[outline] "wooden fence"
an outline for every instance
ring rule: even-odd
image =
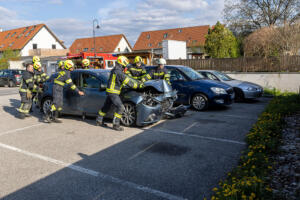
[[[281,57],[264,58],[256,57],[245,57],[235,58],[213,59],[206,59],[176,60],[167,60],[167,65],[183,65],[191,67],[194,69],[202,70],[200,69],[213,70],[233,72],[300,72],[300,56],[283,56]]]

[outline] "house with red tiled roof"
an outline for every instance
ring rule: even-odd
[[[23,57],[28,56],[40,55],[39,56],[43,57],[43,52],[47,56],[54,56],[57,54],[66,55],[67,49],[64,45],[62,41],[58,39],[54,33],[44,24],[38,24],[36,25],[28,26],[4,31],[0,30],[0,53],[8,49],[16,51],[20,51],[20,55]]]
[[[77,54],[81,52],[89,52],[94,53],[92,52],[101,53],[125,53],[132,52],[132,48],[125,35],[121,34],[117,35],[113,35],[103,36],[92,38],[94,37],[88,38],[84,38],[76,39],[73,43],[69,49],[70,49],[70,53],[75,54]],[[94,40],[95,38],[95,42],[94,44]]]
[[[164,40],[173,40],[184,41],[186,42],[188,58],[203,56],[204,54],[205,35],[207,35],[210,27],[209,25],[199,26],[189,27],[170,29],[151,31],[142,32],[139,37],[134,46],[133,51],[152,51],[157,54],[162,54],[163,44],[162,46]]]

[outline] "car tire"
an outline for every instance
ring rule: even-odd
[[[43,99],[41,108],[41,112],[44,114],[48,113],[46,112],[49,111],[53,102],[52,98],[50,97],[45,97],[47,98]]]
[[[136,118],[137,118],[135,105],[131,103],[126,102],[125,104],[124,102],[124,108],[125,108],[123,113],[122,116],[121,121],[124,126],[134,126],[136,123]]]
[[[192,97],[191,104],[194,109],[198,111],[202,111],[206,109],[207,109],[208,105],[208,99],[204,94],[198,93],[200,94],[196,94]]]
[[[241,102],[245,100],[243,91],[241,89],[237,88],[234,89],[235,95],[235,101],[237,102]]]
[[[13,81],[11,79],[8,83],[8,87],[14,87],[15,85]]]

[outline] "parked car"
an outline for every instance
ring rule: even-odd
[[[156,81],[148,81],[143,89],[135,90],[124,87],[121,94],[121,98],[124,103],[125,109],[121,121],[126,126],[130,126],[134,125],[141,126],[154,123],[161,119],[165,112],[172,112],[173,103],[177,97],[176,93],[164,80],[160,80]],[[106,97],[106,88],[110,72],[110,70],[76,70],[71,73],[71,77],[74,83],[81,90],[85,92],[85,96],[80,96],[68,88],[64,88],[64,103],[62,113],[65,114],[85,116],[97,116],[105,101]],[[44,85],[44,93],[39,99],[41,111],[45,113],[50,108],[53,99],[52,94],[53,81],[57,74],[53,74],[50,78]],[[114,109],[107,113],[107,118],[113,118]]]
[[[173,66],[165,65],[166,68],[170,74],[170,78],[171,84],[173,89],[177,90],[178,97],[175,103],[179,104],[190,105],[195,109],[199,111],[204,110],[210,106],[219,105],[228,105],[232,104],[235,95],[232,87],[224,83],[207,79],[203,76],[191,68],[186,66]],[[147,71],[151,71],[155,67],[151,66],[150,67],[146,67]]]
[[[261,97],[263,93],[263,89],[260,85],[253,83],[234,79],[224,73],[218,71],[212,70],[198,70],[199,73],[207,78],[225,83],[233,87],[236,95],[236,100],[251,99],[253,99]]]
[[[0,86],[4,86],[13,87],[20,85],[21,79],[22,74],[24,70],[8,69],[4,69],[6,70],[0,70]]]

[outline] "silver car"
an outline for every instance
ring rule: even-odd
[[[221,72],[213,70],[196,70],[204,76],[209,79],[220,81],[225,83],[233,87],[236,95],[236,100],[251,99],[255,99],[261,97],[263,93],[263,89],[261,86],[254,83],[238,80],[233,79],[227,75]]]

